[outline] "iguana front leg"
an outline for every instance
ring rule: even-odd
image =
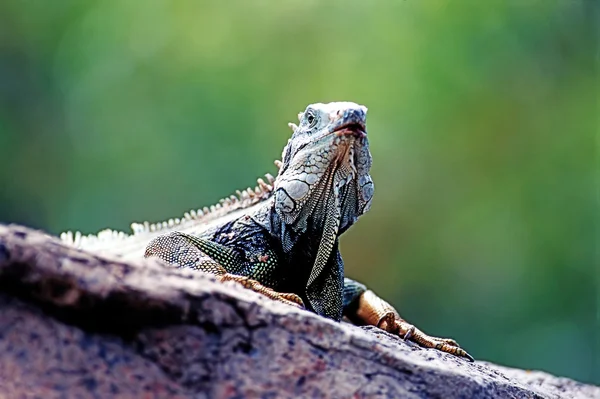
[[[291,293],[281,293],[274,290],[261,284],[257,281],[250,278],[225,272],[225,274],[219,275],[217,278],[221,281],[234,281],[240,283],[243,287],[261,294],[273,300],[300,308],[304,308],[304,304],[301,298],[295,294]]]
[[[297,307],[304,308],[303,302],[299,296],[291,293],[279,293],[255,280],[246,276],[228,272],[228,270],[235,270],[243,267],[239,253],[223,245],[204,239],[178,232],[174,232],[156,238],[150,242],[146,249],[144,257],[155,257],[175,266],[195,269],[215,275],[219,281],[234,281],[240,284],[245,288],[252,290],[274,300]],[[257,266],[259,267],[268,268],[267,264]]]
[[[474,361],[473,357],[460,347],[456,341],[452,339],[432,337],[424,333],[413,325],[402,319],[396,310],[388,303],[369,290],[363,285],[350,279],[346,278],[344,282],[344,315],[356,324],[369,325],[373,325],[390,333],[398,335],[407,340],[413,341],[424,347],[433,348],[461,357],[465,357],[470,361]]]

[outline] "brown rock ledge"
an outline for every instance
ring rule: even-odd
[[[305,311],[279,304],[231,283],[222,284],[202,273],[169,268],[153,261],[125,262],[96,255],[65,246],[57,239],[25,227],[0,224],[0,398],[41,397],[78,397],[261,398],[303,397],[363,398],[600,398],[600,388],[543,373],[510,369],[483,362],[470,363],[434,350],[423,349],[373,328],[362,328],[330,321]]]

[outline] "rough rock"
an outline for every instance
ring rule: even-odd
[[[482,362],[471,363],[435,350],[424,349],[374,328],[333,322],[308,312],[272,301],[233,283],[218,283],[211,276],[201,273],[170,268],[154,261],[125,262],[96,255],[65,246],[57,239],[25,227],[0,225],[0,396],[8,398],[35,397],[51,398],[55,397],[284,398],[312,397],[325,398],[600,398],[600,388],[543,373],[511,369]]]

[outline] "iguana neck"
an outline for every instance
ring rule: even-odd
[[[336,167],[331,166],[323,175],[322,180],[302,209],[297,218],[291,223],[286,223],[285,218],[277,211],[275,195],[265,204],[254,219],[267,230],[274,241],[278,243],[284,263],[295,269],[295,276],[300,279],[294,283],[307,287],[320,275],[329,271],[324,270],[325,265],[337,249],[339,235],[349,228],[357,219],[359,214],[356,179],[347,177],[347,171],[341,171]]]

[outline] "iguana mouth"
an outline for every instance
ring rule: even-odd
[[[336,127],[333,131],[338,136],[346,136],[350,135],[354,136],[358,138],[362,138],[366,137],[366,128],[364,123],[354,122],[349,122]]]

